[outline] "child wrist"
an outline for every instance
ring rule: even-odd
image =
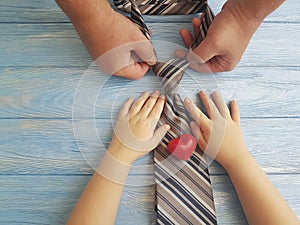
[[[243,148],[241,148],[232,159],[224,161],[225,162],[220,163],[228,173],[229,173],[235,170],[239,170],[244,169],[245,166],[247,166],[249,161],[252,157],[247,148],[245,147]]]
[[[128,165],[132,165],[137,158],[132,150],[131,150],[120,143],[120,142],[113,139],[110,144],[107,151],[108,152],[115,158],[122,162],[123,163]]]
[[[106,179],[110,181],[118,184],[123,185],[127,182],[126,181],[131,165],[124,162],[120,160],[114,156],[108,151],[107,151],[98,166],[95,172]]]

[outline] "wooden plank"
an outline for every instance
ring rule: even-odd
[[[90,176],[0,176],[0,194],[1,198],[0,205],[0,224],[63,224],[68,216],[78,198],[89,180]],[[155,224],[154,199],[154,186],[146,186],[134,187],[126,186],[122,198],[117,217],[116,224],[128,224],[132,225],[139,224]],[[237,224],[241,225],[246,224],[245,218],[239,204],[238,200],[228,176],[213,176],[213,181],[214,193],[218,222],[220,224]],[[297,175],[273,175],[269,176],[271,180],[291,206],[300,219],[300,197],[299,193],[300,177]]]
[[[243,224],[247,224],[245,217],[239,203],[237,195],[231,193],[234,189],[230,180],[228,176],[223,176],[219,177],[213,177],[212,182],[215,200],[216,210],[219,225],[220,224],[237,224],[235,225]],[[296,175],[268,175],[269,179],[273,182],[274,185],[291,207],[294,211],[296,215],[300,218],[300,198],[299,191],[300,179],[298,174]]]
[[[37,23],[69,22],[68,18],[63,14],[54,1],[50,1],[44,0],[45,1],[33,0],[28,1],[14,0],[2,0],[0,7],[0,23]],[[300,11],[300,6],[299,1],[295,0],[289,0],[284,3],[279,9],[274,12],[266,19],[267,21],[290,22],[300,22],[300,17],[298,12]],[[148,17],[146,15],[146,21],[151,22],[159,20],[166,21],[190,21],[193,16],[166,16],[162,17],[154,16]],[[209,3],[216,14],[220,11],[221,7],[225,1],[223,0],[210,0]]]
[[[91,62],[91,59],[77,35],[71,24],[0,24],[0,30],[2,30],[0,41],[0,66],[5,67],[9,66],[14,67],[26,66],[33,67],[88,67]],[[299,66],[299,62],[300,52],[299,53],[300,44],[297,40],[300,35],[300,23],[291,24],[279,23],[264,23],[259,29],[254,36],[239,65],[240,67],[249,66],[257,66],[255,67],[269,66],[273,67],[278,66]],[[176,44],[182,45],[182,41],[178,34],[179,29],[183,27],[190,27],[189,23],[152,23],[148,25],[153,30],[153,40],[160,41],[165,41]]]
[[[41,120],[34,119],[2,120],[0,122],[0,147],[1,151],[0,156],[0,172],[2,175],[9,174],[18,174],[22,175],[35,174],[72,174],[76,175],[81,174],[90,174],[94,172],[91,166],[96,167],[99,161],[105,152],[111,137],[112,131],[112,121],[98,119],[94,125],[93,121],[86,121],[89,126],[82,128],[82,123],[76,123],[72,124],[72,120],[49,120],[45,119]],[[246,143],[249,148],[251,153],[265,171],[270,174],[300,173],[299,161],[300,155],[298,140],[300,135],[299,131],[300,119],[287,118],[285,119],[242,119],[242,127]],[[152,156],[149,155],[138,160],[135,164],[131,171],[130,175],[142,177],[147,183],[149,179],[142,174],[151,175],[153,166]],[[225,173],[221,167],[215,163],[211,165],[210,170],[212,174],[223,174]],[[76,139],[74,137],[74,129],[73,124],[77,128]]]
[[[72,118],[72,112],[73,102],[76,103],[75,112],[82,117],[89,117],[88,115],[94,112],[94,106],[97,118],[107,118],[116,117],[119,108],[129,96],[137,96],[145,90],[149,91],[159,89],[163,91],[160,82],[150,73],[144,78],[138,81],[130,81],[122,78],[112,77],[111,78],[97,71],[96,74],[83,76],[85,70],[81,68],[0,68],[1,78],[0,101],[0,118],[22,118],[26,117],[31,118]],[[278,67],[280,68],[262,68],[251,67],[247,68],[238,68],[231,72],[216,76],[208,75],[201,75],[190,71],[186,74],[181,83],[181,93],[183,97],[188,96],[195,100],[199,98],[196,95],[201,88],[209,92],[217,90],[222,93],[224,99],[229,100],[233,98],[239,101],[240,108],[242,117],[296,117],[300,115],[300,98],[298,94],[300,90],[300,85],[299,80],[300,72],[298,68]],[[87,70],[86,74],[90,74],[92,70]],[[79,84],[80,78],[84,79]],[[82,96],[80,101],[79,94]]]

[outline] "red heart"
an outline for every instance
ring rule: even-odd
[[[171,154],[177,158],[182,160],[186,160],[190,158],[190,157],[194,151],[197,145],[196,140],[192,135],[188,134],[184,134],[180,136],[169,141],[168,146],[168,150]]]

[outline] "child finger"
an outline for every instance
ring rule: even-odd
[[[153,140],[151,141],[156,144],[155,145],[153,148],[155,148],[163,138],[169,130],[170,129],[170,125],[166,124],[163,125],[156,129],[153,136],[151,140]]]
[[[209,118],[212,118],[212,113],[210,105],[209,98],[204,91],[200,91],[199,95],[202,102],[203,103],[206,110]]]
[[[148,117],[149,114],[152,110],[157,101],[160,94],[160,92],[156,90],[152,94],[147,100],[143,106],[139,113],[140,113],[145,116],[143,117]]]
[[[184,100],[184,103],[187,109],[191,115],[194,120],[199,124],[207,125],[209,123],[209,119],[207,117],[194,103],[194,102],[187,98],[187,99]]]
[[[236,101],[233,100],[231,103],[231,116],[232,120],[238,123],[240,123],[240,114],[238,106],[236,102]]]
[[[139,112],[145,103],[149,96],[149,92],[144,92],[134,103],[131,108],[129,114],[131,116],[133,116]]]
[[[216,107],[217,105],[218,110],[223,117],[227,119],[230,118],[230,114],[229,110],[227,106],[224,102],[222,98],[219,93],[215,92],[212,94]]]
[[[123,105],[119,113],[119,117],[123,117],[127,115],[133,102],[134,102],[134,99],[132,98],[128,98],[130,99],[127,99],[125,103]]]
[[[164,95],[160,95],[156,103],[152,109],[148,116],[148,118],[160,118],[161,114],[163,110],[165,101],[165,97]]]

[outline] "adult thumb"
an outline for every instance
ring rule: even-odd
[[[157,60],[154,50],[154,48],[151,42],[147,40],[148,41],[143,41],[137,42],[135,47],[134,51],[142,61],[148,63],[146,64],[150,65],[150,66],[155,64]]]
[[[208,38],[210,37],[206,37],[195,49],[187,54],[187,58],[190,63],[204,63],[208,61],[216,55],[217,51],[218,50],[214,47],[215,45],[211,39]]]

